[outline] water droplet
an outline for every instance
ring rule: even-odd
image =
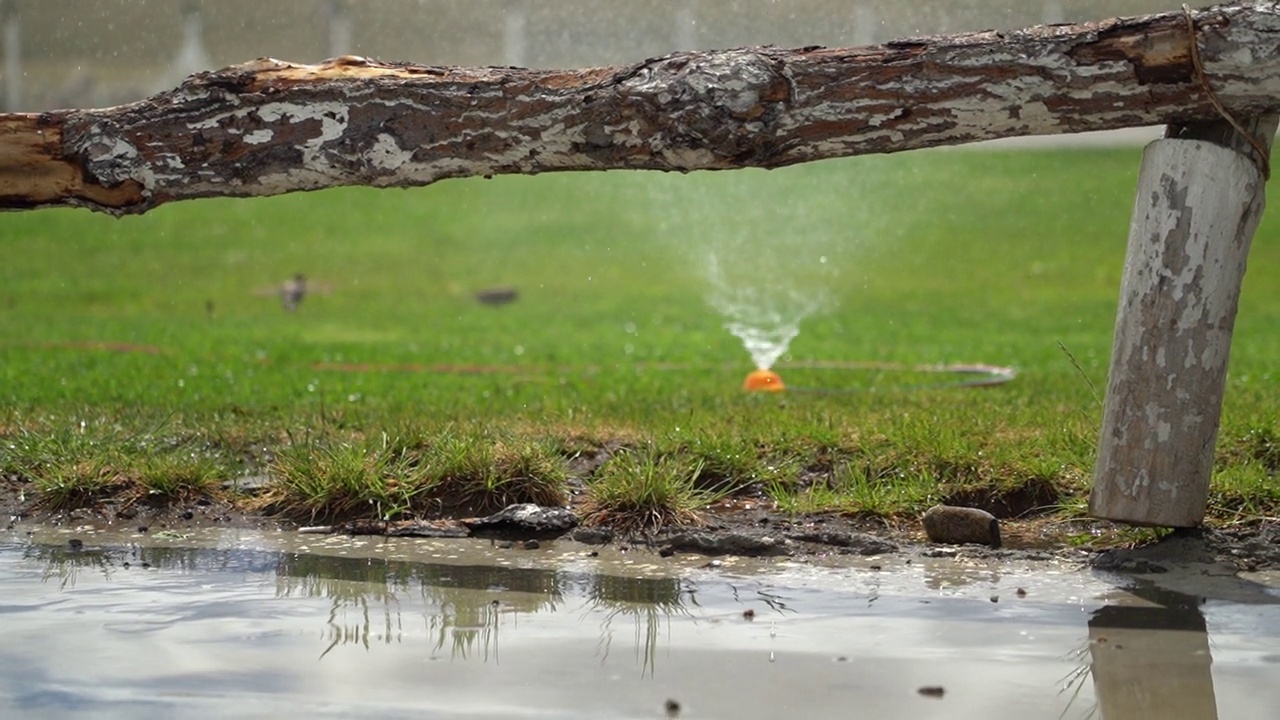
[[[828,262],[828,258],[825,256],[820,256],[819,260],[820,264],[825,264]]]
[[[775,660],[775,655],[773,651],[771,651],[769,655],[769,662],[774,664]]]
[[[522,356],[525,351],[524,347],[521,345],[516,345],[513,350],[514,354],[518,356]]]
[[[635,334],[637,331],[636,325],[632,322],[629,322],[624,325],[624,331],[629,334]]]

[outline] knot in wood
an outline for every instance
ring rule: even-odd
[[[689,164],[716,165],[723,161],[758,155],[768,143],[770,125],[785,113],[792,96],[791,85],[782,63],[757,50],[743,49],[709,53],[682,53],[649,62],[621,84],[620,93],[643,100],[649,106],[661,131],[651,138],[650,147],[666,155],[688,153],[700,156],[687,158]]]

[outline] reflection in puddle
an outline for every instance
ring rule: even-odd
[[[636,578],[594,573],[481,565],[448,565],[290,553],[162,547],[140,547],[77,550],[39,545],[24,548],[24,558],[44,563],[43,579],[57,582],[61,589],[74,588],[79,574],[90,573],[110,581],[114,572],[133,568],[195,572],[274,572],[277,597],[321,598],[330,601],[321,658],[338,646],[400,643],[406,636],[406,622],[420,623],[434,643],[433,654],[444,652],[452,659],[498,660],[498,639],[505,624],[518,624],[520,616],[564,609],[570,598],[584,610],[600,615],[598,646],[603,659],[608,657],[620,618],[633,621],[637,661],[645,674],[653,672],[662,625],[676,615],[688,616],[684,602],[697,603],[693,582],[677,578]],[[781,612],[786,604],[764,592],[755,596]],[[420,617],[405,620],[403,607],[415,607]]]
[[[967,579],[947,580],[945,571],[920,571],[915,595],[881,591],[888,575],[798,568],[745,577],[690,570],[676,577],[630,577],[573,568],[430,563],[269,551],[134,546],[101,548],[28,545],[0,547],[0,614],[13,641],[0,650],[1,716],[12,717],[94,710],[93,716],[168,717],[199,699],[206,714],[274,714],[346,717],[452,717],[465,710],[486,717],[659,717],[666,697],[679,697],[685,717],[771,717],[800,708],[804,717],[844,717],[852,706],[864,717],[955,717],[1166,718],[1269,717],[1279,698],[1274,682],[1259,681],[1274,670],[1275,606],[1208,605],[1196,598],[1146,586],[1132,588],[1115,602],[1019,600],[1009,587],[999,603],[988,600],[1007,568],[980,568]],[[918,693],[920,687],[946,688],[940,698]],[[1013,572],[1010,583],[1026,583],[1030,577]],[[970,596],[947,594],[972,587]]]
[[[1132,593],[1152,605],[1106,605],[1093,612],[1088,622],[1090,668],[1101,717],[1105,719],[1178,717],[1210,720],[1218,717],[1211,668],[1212,662],[1206,618],[1201,609],[1202,599],[1146,585],[1129,588]]]

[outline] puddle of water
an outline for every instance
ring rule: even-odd
[[[323,717],[664,718],[671,698],[684,718],[871,717],[900,718],[1271,718],[1280,704],[1279,605],[1207,601],[1147,586],[1122,592],[1095,576],[1047,564],[1011,565],[899,559],[877,572],[865,560],[846,568],[741,560],[706,569],[703,557],[670,564],[647,553],[590,554],[583,546],[550,542],[540,551],[501,551],[485,543],[307,537],[245,533],[210,533],[174,539],[81,534],[86,547],[74,552],[56,531],[0,546],[0,717]],[[922,687],[941,687],[941,698],[919,693]]]

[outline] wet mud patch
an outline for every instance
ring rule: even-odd
[[[523,549],[525,541],[571,540],[589,544],[632,548],[664,557],[680,554],[813,558],[840,556],[916,555],[1031,560],[1063,559],[1091,563],[1096,569],[1136,575],[1158,573],[1177,567],[1213,567],[1218,574],[1280,569],[1280,523],[1269,521],[1156,535],[1149,530],[1140,535],[1128,527],[1090,519],[1051,519],[1042,517],[1003,520],[1004,548],[929,545],[918,522],[827,513],[783,513],[763,503],[731,503],[702,512],[702,525],[665,528],[654,532],[628,533],[607,527],[586,527],[559,517],[557,526],[522,526],[499,517],[487,524],[484,517],[438,516],[396,521],[360,517],[333,524],[307,527],[295,519],[275,517],[244,509],[243,496],[199,497],[179,502],[127,502],[107,496],[80,507],[48,511],[36,505],[34,484],[19,475],[0,475],[0,509],[10,530],[18,526],[97,527],[149,532],[179,532],[210,527],[302,530],[314,533],[437,538],[488,537]],[[573,513],[582,500],[573,498],[568,509],[547,507],[550,513]]]
[[[1065,495],[1054,481],[1042,478],[1031,478],[1019,484],[1006,487],[979,487],[954,489],[943,496],[942,503],[948,505],[977,508],[985,511],[1002,520],[1020,518],[1051,512],[1061,506]]]

